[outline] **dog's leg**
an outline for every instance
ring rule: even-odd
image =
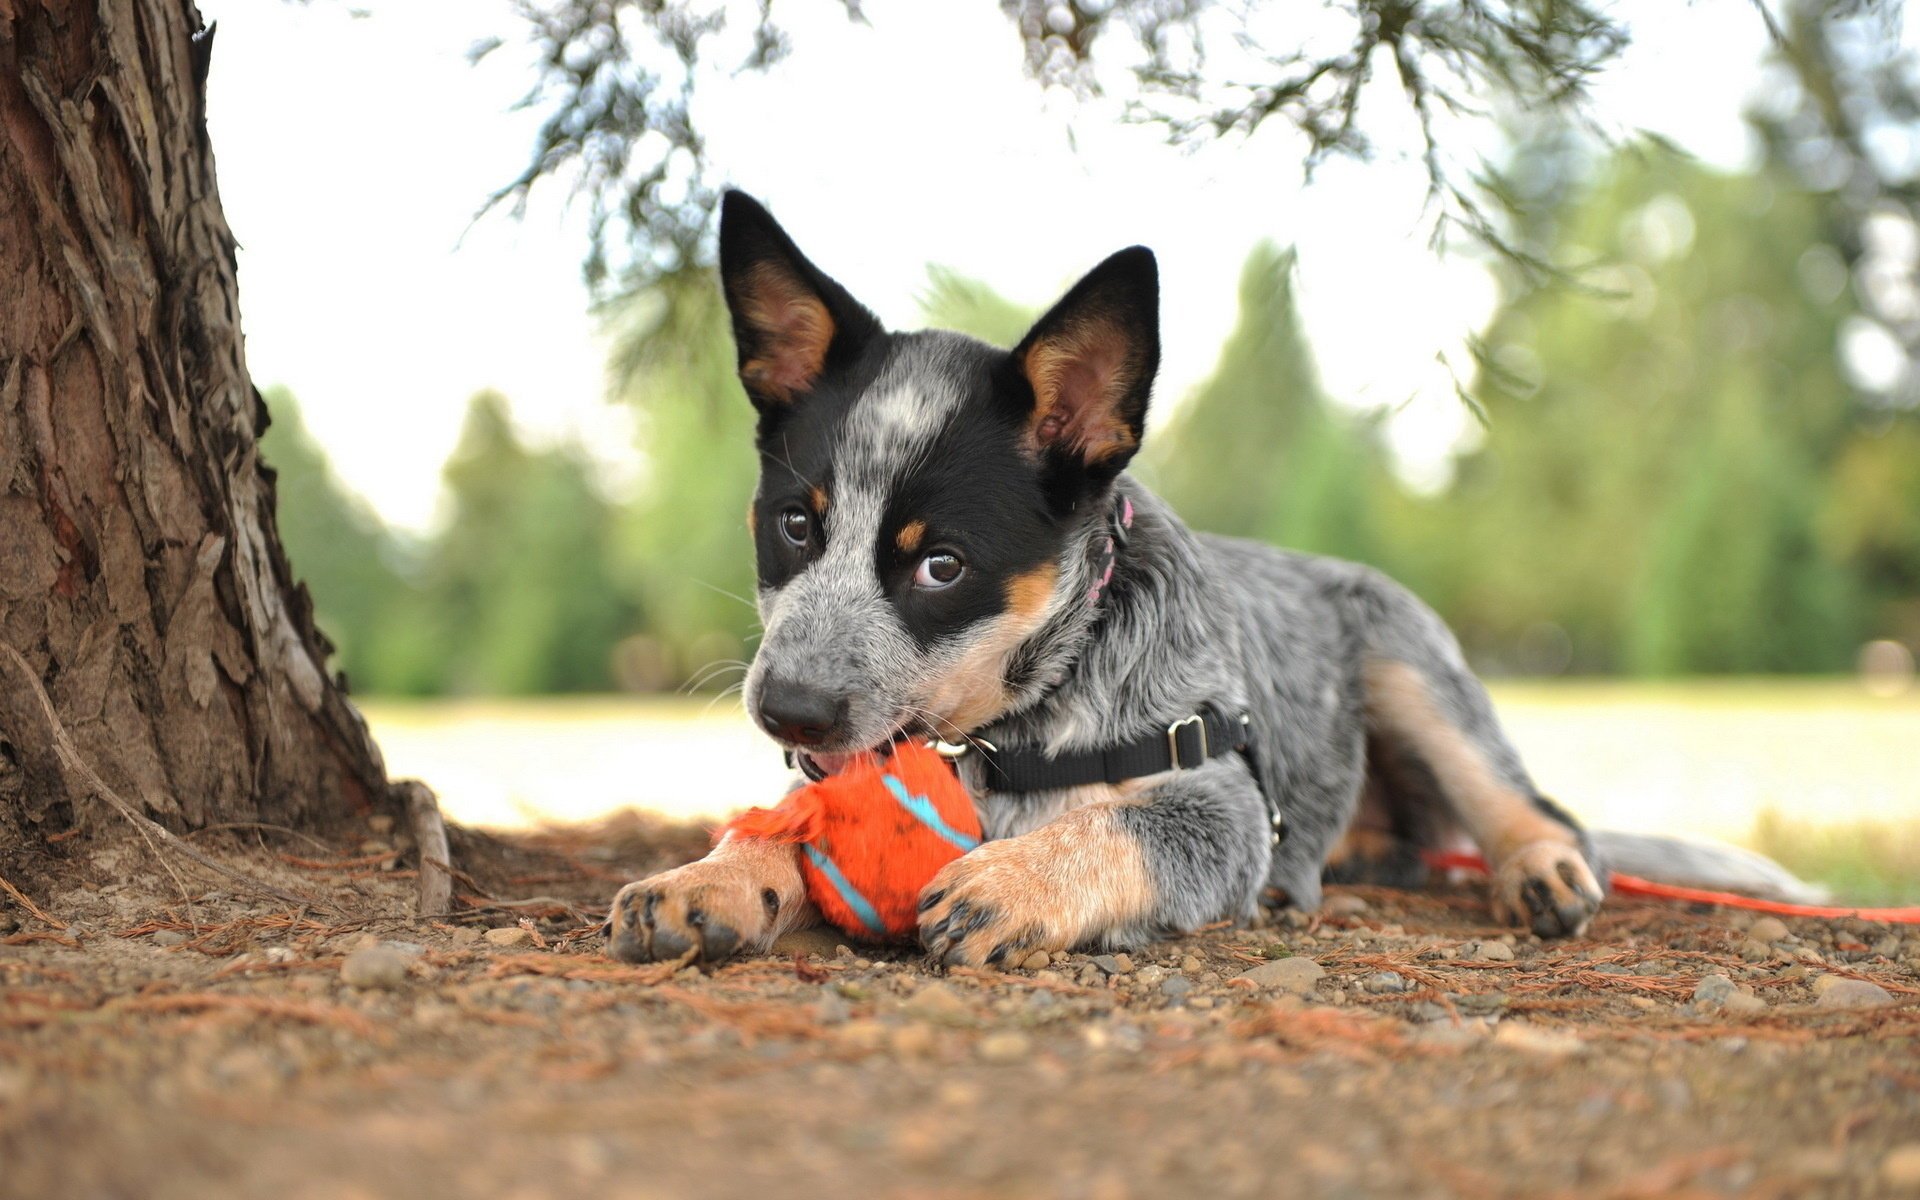
[[[1432,773],[1443,799],[1482,850],[1494,872],[1493,899],[1497,917],[1527,926],[1543,937],[1582,933],[1603,899],[1586,840],[1570,818],[1536,792],[1493,718],[1490,704],[1477,681],[1462,668],[1435,667],[1431,673],[1400,661],[1376,659],[1367,662],[1365,678],[1368,720],[1375,734],[1417,755]]]
[[[629,884],[616,895],[609,917],[609,951],[617,960],[639,962],[680,958],[697,947],[701,961],[716,961],[737,951],[764,952],[782,932],[817,923],[819,914],[807,897],[795,845],[727,835],[704,859]]]
[[[945,867],[921,895],[921,942],[936,962],[982,965],[1016,961],[1020,952],[1134,943],[1171,931],[1188,930],[1220,918],[1251,916],[1271,856],[1270,835],[1260,797],[1243,763],[1224,760],[1146,788],[1138,798],[1099,801],[1075,808],[1027,834],[986,843]]]

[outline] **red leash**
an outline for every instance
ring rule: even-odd
[[[1613,890],[1623,895],[1713,904],[1785,916],[1824,918],[1855,917],[1871,921],[1905,924],[1920,924],[1920,906],[1887,908],[1803,905],[1752,898],[1735,894],[1659,883],[1614,871],[1609,882]],[[1460,869],[1485,873],[1489,870],[1482,855],[1468,852],[1429,852],[1424,856],[1428,865],[1436,869]]]

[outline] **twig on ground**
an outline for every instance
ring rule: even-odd
[[[3,890],[29,911],[36,919],[57,929],[64,930],[68,928],[67,923],[47,913],[3,876],[0,876],[0,890]]]
[[[404,804],[412,830],[420,862],[418,885],[418,913],[422,918],[446,915],[451,909],[453,873],[451,854],[444,822],[434,794],[425,784],[415,780],[404,780],[393,785],[393,790]]]

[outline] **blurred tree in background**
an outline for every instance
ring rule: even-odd
[[[527,694],[608,689],[613,683],[611,647],[639,623],[637,603],[614,581],[616,510],[601,494],[585,457],[575,446],[530,451],[512,430],[504,397],[488,391],[473,397],[459,444],[443,471],[448,515],[443,527],[417,546],[385,528],[366,505],[343,488],[302,424],[292,394],[280,389],[267,396],[275,420],[262,449],[279,476],[281,522],[290,560],[318,598],[317,622],[339,648],[340,661],[356,691],[393,694]]]
[[[616,568],[622,584],[637,597],[649,619],[646,628],[622,647],[620,673],[625,685],[644,688],[731,682],[759,621],[753,603],[755,571],[745,516],[757,477],[753,410],[739,390],[731,328],[716,282],[703,270],[672,275],[610,308],[617,400],[634,406],[639,418],[643,474],[638,493],[620,520]]]
[[[1295,303],[1293,253],[1262,244],[1251,253],[1241,275],[1239,317],[1211,376],[1162,421],[1146,450],[1144,473],[1189,522],[1201,529],[1264,540],[1307,551],[1377,562],[1383,551],[1378,527],[1381,501],[1396,487],[1377,433],[1377,418],[1337,408],[1323,392]]]
[[[264,394],[272,422],[260,441],[262,457],[275,470],[280,533],[292,565],[315,599],[317,623],[336,647],[336,664],[356,690],[384,692],[407,689],[389,667],[392,648],[382,644],[382,630],[419,619],[417,588],[411,577],[411,549],[389,530],[369,505],[345,488],[303,421],[295,396],[285,388],[272,388]]]

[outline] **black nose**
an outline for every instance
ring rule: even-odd
[[[776,738],[799,745],[812,746],[822,744],[846,720],[849,707],[848,699],[797,681],[768,677],[762,686],[758,704],[758,717],[763,727]]]

